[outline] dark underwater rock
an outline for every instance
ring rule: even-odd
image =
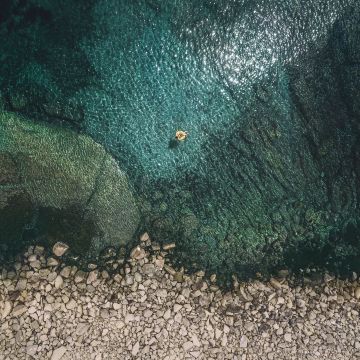
[[[78,134],[70,130],[33,122],[7,112],[0,112],[0,163],[1,167],[0,184],[0,245],[6,245],[10,250],[20,246],[27,232],[31,232],[35,236],[51,243],[62,241],[70,245],[70,249],[81,254],[85,251],[90,253],[109,245],[123,245],[131,240],[138,226],[139,216],[126,176],[119,168],[115,161],[102,147],[87,136]]]

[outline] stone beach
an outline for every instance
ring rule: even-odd
[[[0,271],[0,360],[41,359],[61,360],[80,359],[232,359],[236,360],[269,359],[317,359],[360,359],[360,286],[356,274],[349,280],[338,279],[328,274],[322,275],[310,271],[300,278],[295,278],[285,270],[279,272],[276,277],[239,282],[235,277],[232,291],[224,292],[216,285],[216,278],[214,274],[207,278],[202,270],[189,276],[183,269],[175,269],[168,261],[166,247],[170,252],[176,245],[171,244],[162,248],[157,244],[152,244],[149,236],[145,234],[140,237],[139,245],[132,250],[129,259],[121,259],[110,251],[112,268],[117,270],[110,273],[94,264],[88,264],[89,271],[80,270],[65,263],[60,256],[48,255],[42,246],[29,247],[13,266]],[[59,247],[66,248],[66,244],[58,244],[52,250],[60,254]]]

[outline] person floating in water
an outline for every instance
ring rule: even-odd
[[[188,134],[186,131],[178,130],[177,129],[175,136],[176,140],[180,141],[184,141],[187,138]]]

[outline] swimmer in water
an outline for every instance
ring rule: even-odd
[[[175,136],[175,138],[179,141],[183,141],[187,138],[188,134],[186,131],[178,130],[177,129]]]

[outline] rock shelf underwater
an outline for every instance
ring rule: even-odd
[[[175,259],[190,269],[203,269],[228,278],[233,272],[245,277],[257,271],[265,272],[286,266],[297,269],[310,266],[325,266],[334,271],[360,271],[360,237],[359,233],[360,127],[360,4],[355,1],[309,1],[304,4],[294,0],[276,4],[264,1],[125,1],[99,0],[53,3],[44,0],[14,1],[5,0],[0,9],[0,90],[3,113],[52,127],[91,138],[116,160],[119,170],[125,174],[138,209],[118,217],[120,222],[132,222],[133,239],[141,230],[148,230],[153,239],[160,242],[176,241]],[[97,250],[112,244],[103,228],[96,236],[87,235]],[[184,142],[174,142],[175,131],[181,129],[189,134]],[[25,223],[16,229],[19,242],[31,224]],[[83,164],[92,161],[94,155],[83,153]],[[46,212],[38,221],[52,225]],[[86,176],[88,171],[80,166],[77,176]],[[129,242],[129,236],[119,234],[119,242]],[[3,138],[0,151],[9,155]],[[6,231],[1,231],[0,242],[6,242]],[[58,202],[52,211],[65,210]],[[79,203],[81,214],[87,204]],[[105,210],[101,223],[108,220]],[[7,189],[1,184],[1,194]],[[76,235],[70,241],[79,242]],[[63,161],[70,155],[64,152]]]

